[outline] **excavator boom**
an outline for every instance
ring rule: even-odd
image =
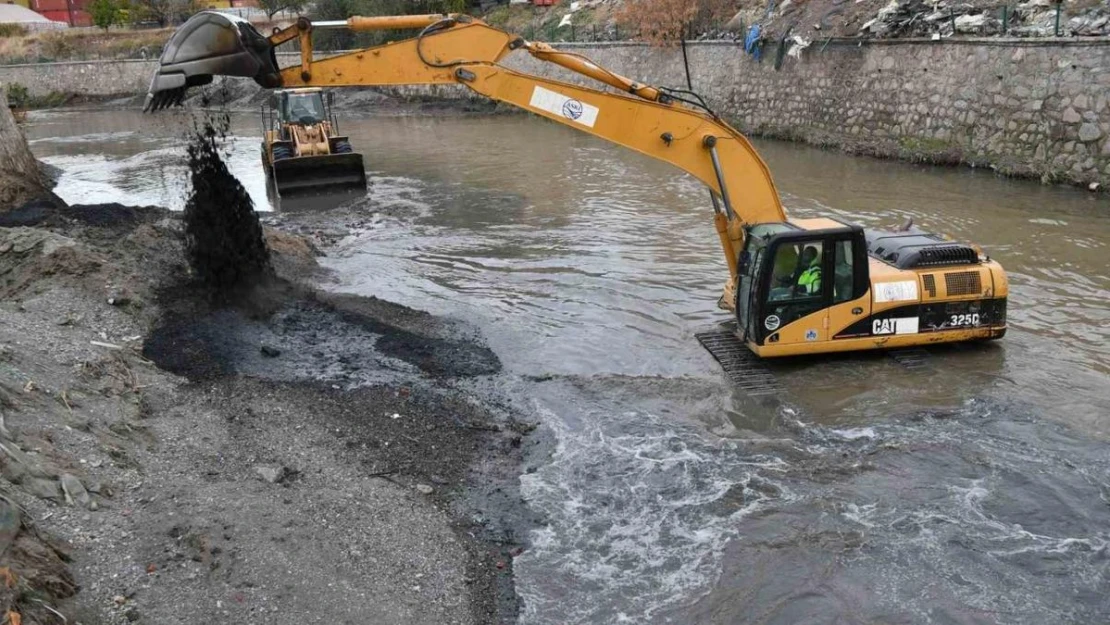
[[[646,85],[610,71],[577,54],[560,51],[545,43],[531,42],[464,15],[353,17],[341,22],[310,22],[302,17],[293,25],[266,38],[246,21],[212,12],[201,12],[184,24],[167,44],[147,99],[148,111],[181,103],[187,87],[209,83],[214,75],[250,77],[266,88],[461,84],[484,96],[506,103],[680,167],[710,188],[716,225],[731,275],[735,279],[744,224],[785,221],[785,214],[768,169],[745,137],[716,116],[692,94]],[[311,45],[314,30],[340,27],[354,31],[422,28],[420,35],[411,39],[316,60]],[[526,74],[503,66],[499,62],[513,50],[524,50],[541,61],[550,62],[612,89],[604,90]],[[295,39],[300,43],[301,63],[279,69],[273,47]]]

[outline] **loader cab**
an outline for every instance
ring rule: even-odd
[[[788,222],[756,224],[746,228],[745,245],[739,259],[736,309],[740,338],[756,345],[784,342],[821,342],[829,340],[829,315],[863,315],[869,284],[867,246],[863,230],[860,226],[823,218]]]
[[[318,89],[310,90],[286,90],[275,92],[272,106],[277,113],[279,121],[283,124],[296,124],[308,126],[328,120],[330,116],[324,100],[324,93]]]

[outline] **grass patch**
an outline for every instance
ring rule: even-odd
[[[77,31],[57,31],[19,35],[0,38],[0,64],[14,64],[57,61],[106,60],[141,58],[157,58],[161,53],[163,46],[172,33],[174,29],[155,29],[151,30]]]

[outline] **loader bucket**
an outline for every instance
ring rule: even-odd
[[[188,88],[211,83],[214,76],[250,77],[266,89],[280,86],[281,81],[273,47],[266,37],[260,33],[248,22],[237,17],[210,11],[202,11],[192,17],[176,30],[165,46],[159,62],[159,68],[152,80],[143,111],[152,111],[171,106],[180,105]]]
[[[287,158],[273,163],[273,176],[276,189],[280,197],[309,193],[338,192],[354,189],[365,189],[367,180],[362,155],[357,153],[345,153],[328,155]]]

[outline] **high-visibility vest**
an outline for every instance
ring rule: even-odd
[[[798,280],[798,285],[805,288],[806,294],[815,294],[819,292],[821,288],[821,269],[819,265],[815,265],[806,269],[801,275]]]

